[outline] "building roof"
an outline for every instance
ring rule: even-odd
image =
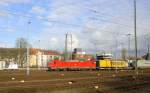
[[[59,55],[61,54],[57,51],[51,50],[39,49],[32,48],[31,50],[30,48],[30,53],[31,55],[35,55],[40,52],[41,53],[45,55]]]

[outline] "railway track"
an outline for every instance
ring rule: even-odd
[[[40,72],[40,74],[36,72],[32,72],[33,74],[27,77],[21,72],[13,73],[4,73],[3,72],[4,76],[0,76],[1,77],[0,84],[0,93],[32,93],[51,93],[51,91],[55,91],[59,90],[60,91],[73,89],[74,90],[85,90],[88,92],[80,92],[83,93],[127,93],[129,92],[117,92],[120,91],[124,91],[128,90],[132,91],[133,90],[142,89],[145,87],[150,86],[150,74],[142,74],[144,73],[139,74],[138,78],[134,78],[136,77],[132,74],[134,73],[127,73],[123,71],[119,71],[121,72],[115,74],[114,72],[98,71],[81,71],[77,72],[72,71],[70,72]],[[10,79],[13,77],[17,78],[13,80]],[[98,89],[95,89],[94,86],[98,86]],[[71,84],[67,83],[69,82],[73,82]],[[64,74],[64,76],[61,76],[61,74]],[[21,82],[21,80],[24,80],[24,82]],[[112,90],[116,92],[114,92],[110,91]],[[44,91],[49,91],[47,92],[42,92]],[[57,92],[54,92],[54,93],[58,93]],[[61,93],[62,92],[58,92],[59,93]],[[97,91],[99,92],[94,92]],[[69,93],[71,92],[66,92]],[[136,92],[139,93],[141,92]],[[150,93],[150,92],[146,92],[149,93]]]
[[[22,90],[25,89],[33,89],[31,88],[36,89],[42,87],[43,87],[43,91],[44,90],[44,86],[47,86],[47,88],[56,88],[60,87],[69,88],[69,87],[74,88],[83,88],[83,86],[87,88],[94,88],[92,87],[96,85],[100,86],[100,90],[102,91],[116,89],[114,90],[123,89],[128,89],[132,88],[139,87],[147,85],[150,85],[150,81],[146,80],[145,81],[143,80],[138,81],[138,83],[133,83],[136,81],[131,81],[119,79],[119,77],[113,78],[109,76],[109,77],[107,76],[105,80],[100,79],[100,77],[94,77],[74,78],[60,79],[44,80],[39,80],[25,81],[24,83],[20,83],[19,81],[0,82],[0,84],[5,85],[2,87],[0,87],[0,90],[5,91],[7,89],[11,89],[9,90],[16,89]],[[74,83],[71,85],[69,85],[68,82],[71,81]],[[112,79],[109,79],[110,78]]]

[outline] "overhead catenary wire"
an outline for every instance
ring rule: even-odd
[[[71,23],[65,23],[65,22],[57,21],[57,20],[53,20],[53,19],[46,19],[46,18],[42,18],[40,19],[40,18],[37,18],[38,20],[47,21],[47,22],[60,23],[60,24],[70,25],[70,26],[81,26],[81,24],[71,24]],[[123,24],[123,23],[118,23],[118,22],[111,21],[106,19],[98,19],[98,18],[97,19],[95,18],[96,20],[100,20],[104,22],[105,21],[105,22],[112,23],[112,24],[120,25],[128,28],[133,28],[132,26],[126,24]],[[34,18],[35,19],[36,17],[34,17],[30,15],[23,15],[24,14],[12,13],[10,10],[8,11],[10,14],[17,15],[22,17],[31,18],[31,19]],[[98,16],[100,13],[98,13]],[[105,16],[105,14],[103,16]],[[122,19],[121,17],[120,19]],[[109,15],[109,14],[108,14]],[[111,16],[111,15],[110,15]],[[94,17],[93,18],[94,18]]]
[[[50,22],[63,24],[73,26],[82,26],[80,24],[76,24],[66,23],[59,21],[54,20],[45,18],[37,18],[39,20]],[[6,9],[8,10],[6,11],[9,11],[8,14],[11,14],[24,17],[29,18],[36,18],[34,17],[30,15],[25,15],[16,13],[12,13],[11,10]],[[115,22],[103,19],[98,19],[102,21],[107,21],[107,22],[115,24],[124,26],[125,27],[130,27],[130,26],[126,24],[122,24]],[[114,17],[113,15],[107,14],[108,15],[97,12],[95,10],[91,10],[91,8],[87,7],[85,7],[91,11],[95,11],[95,14],[96,13],[99,15],[109,16]],[[125,18],[118,18],[119,20],[122,19],[121,20]],[[95,17],[95,19],[96,19],[96,18]],[[126,20],[127,19],[125,19],[125,20]],[[132,26],[131,25],[131,27],[132,27]]]
[[[63,22],[56,20],[45,18],[41,16],[41,18],[39,18],[29,15],[25,15],[17,13],[12,13],[10,9],[9,11],[7,8],[7,13],[10,14],[23,17],[28,18],[35,19],[35,18],[39,20],[44,21],[55,23],[66,25],[77,27],[83,26],[80,24],[74,24]],[[104,22],[107,22],[113,24],[120,25],[127,28],[133,28],[133,26],[126,24],[124,24],[112,21],[106,19],[102,19],[103,17],[101,19],[99,18],[93,17],[89,17],[89,19],[96,20],[100,20]],[[113,16],[111,15],[107,14],[109,15],[102,14],[97,12],[98,13],[97,16],[99,15],[103,16],[101,15],[106,16]],[[144,29],[148,29],[150,28],[141,27]],[[124,18],[120,18],[118,19],[122,19]]]
[[[98,16],[96,17],[101,16],[103,19],[106,15],[107,16],[114,18],[119,19],[118,21],[127,21],[127,19],[123,17],[119,17],[112,15],[108,13],[106,14],[107,13],[102,13],[98,11],[93,9],[86,6],[87,9],[92,12],[96,14],[94,15]],[[108,20],[102,20],[105,21],[109,21],[111,23],[117,24],[120,25],[118,24],[130,27],[130,25],[117,23],[112,21],[113,22],[111,22]],[[147,25],[147,28],[141,27],[140,25],[140,28],[149,29],[149,25]],[[133,18],[134,18],[134,15],[129,16]],[[129,20],[128,19],[128,21],[129,21]],[[144,25],[145,27],[145,24]]]
[[[105,19],[101,18],[89,17],[90,19],[95,20],[99,20],[113,24],[119,25],[124,27],[127,28],[133,28],[134,26],[120,23],[112,21]],[[150,28],[139,26],[138,27],[138,28],[150,30]]]
[[[53,19],[44,18],[42,15],[41,18],[39,18],[36,16],[37,17],[32,16],[29,14],[23,15],[25,14],[14,13],[10,10],[6,9],[8,10],[6,10],[8,14],[22,17],[32,19],[37,19],[43,21],[55,23],[64,24],[64,25],[77,26],[77,27],[82,25],[68,23],[63,22],[56,20],[51,20]]]
[[[76,24],[64,23],[64,22],[53,20],[45,18],[40,19],[38,18],[36,19],[41,20],[49,22],[58,23],[72,26],[82,26],[78,24]],[[93,9],[90,8],[92,7],[85,6],[83,7],[91,11],[95,11],[95,13],[106,16],[116,17],[113,15],[111,15],[107,13],[108,14],[101,13]],[[125,24],[122,24],[111,21],[108,22],[111,23],[112,23],[124,26],[125,27],[129,25]],[[35,18],[35,17],[28,15],[18,14],[23,17],[29,17],[27,18],[31,17],[29,18]],[[74,3],[68,3],[68,5],[80,5],[78,4],[80,3],[76,3],[72,2]],[[110,1],[105,1],[101,3],[99,3],[102,5],[107,2],[108,2]],[[111,4],[119,5],[118,2],[114,2]],[[11,14],[18,15],[17,13],[13,13],[11,12]],[[64,5],[60,6],[62,7],[58,7],[60,8],[66,6]],[[121,19],[127,20],[121,17],[121,18],[118,19],[121,20],[119,19],[123,20]],[[108,20],[100,19],[103,21],[107,21]],[[7,10],[9,9],[6,10],[10,12],[11,10]],[[81,6],[79,6],[79,7],[80,7]],[[99,5],[99,4],[98,4],[98,5]]]

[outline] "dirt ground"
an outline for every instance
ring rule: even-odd
[[[0,93],[150,93],[150,69],[147,69],[143,70],[139,70],[139,75],[137,76],[136,77],[133,70],[120,70],[116,72],[111,70],[107,71],[59,71],[61,72],[56,71],[52,71],[34,70],[30,71],[30,75],[28,76],[26,75],[26,71],[22,70],[14,71],[10,71],[4,70],[6,71],[0,71]]]

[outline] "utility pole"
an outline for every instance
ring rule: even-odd
[[[37,64],[38,70],[40,70],[40,66],[39,63],[40,63],[39,59],[41,56],[40,57],[38,52],[37,58],[38,56]],[[39,46],[37,51],[40,52],[41,52],[40,41],[41,40],[38,40]]]
[[[130,38],[131,34],[127,34],[128,40],[128,59],[130,63]]]
[[[118,69],[117,66],[117,54],[118,44],[118,40],[117,35],[118,37],[119,33],[116,33],[115,39],[116,43],[115,54],[115,73],[119,72],[116,70]]]
[[[65,39],[65,61],[71,59],[72,61],[72,42],[73,44],[72,34],[68,34],[67,32]],[[69,55],[68,51],[68,47],[71,48],[71,53]],[[68,44],[68,38],[69,36],[69,41],[70,47]]]
[[[65,53],[64,57],[65,61],[68,60],[68,32],[65,37]]]
[[[148,53],[150,54],[149,48],[149,44],[148,47]]]
[[[134,0],[134,31],[135,45],[135,74],[138,75],[137,60],[138,62],[137,57],[137,36],[136,25],[137,27],[136,22],[136,0]]]
[[[71,55],[70,59],[72,60],[72,45],[73,41],[72,38],[72,34],[70,34],[71,40],[71,54],[69,55]]]
[[[149,48],[149,44],[148,47],[148,53],[150,53]]]
[[[31,23],[29,20],[28,25],[27,38],[28,38],[27,49],[27,64],[26,75],[30,75],[30,73],[29,62],[30,60],[30,56],[29,52],[30,54],[29,41],[29,26]]]
[[[146,60],[150,60],[150,53],[149,44],[148,46],[148,51]]]

